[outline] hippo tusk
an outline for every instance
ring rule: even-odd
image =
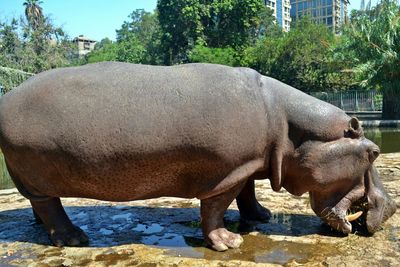
[[[345,215],[345,219],[349,221],[350,222],[355,220],[359,218],[363,213],[363,211],[359,211],[353,214],[350,214],[346,216]]]

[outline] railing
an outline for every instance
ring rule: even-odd
[[[330,92],[313,92],[309,94],[319,99],[334,105],[346,111],[382,111],[382,100],[383,98],[382,93],[375,91],[345,91],[343,92],[332,93]]]

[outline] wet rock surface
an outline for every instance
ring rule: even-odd
[[[74,223],[83,229],[89,236],[91,244],[87,247],[75,248],[69,247],[59,248],[51,246],[46,233],[42,226],[35,223],[29,203],[14,189],[0,191],[0,266],[185,266],[255,266],[274,265],[297,266],[301,265],[312,266],[400,266],[400,215],[399,211],[383,225],[382,229],[371,238],[359,233],[342,236],[332,231],[315,216],[308,204],[308,195],[296,198],[283,190],[278,193],[272,191],[268,181],[256,181],[258,200],[273,212],[273,217],[269,223],[247,223],[239,222],[239,215],[235,202],[231,205],[225,217],[229,230],[243,233],[244,243],[240,248],[221,253],[205,248],[200,228],[199,217],[199,201],[194,199],[163,198],[141,201],[114,203],[86,199],[68,198],[62,199],[67,212]],[[376,163],[386,189],[400,207],[400,153],[382,154]]]

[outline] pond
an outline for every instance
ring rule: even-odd
[[[381,153],[389,153],[400,152],[400,128],[366,128],[368,129],[364,129],[365,135],[365,136],[379,146],[381,150]]]
[[[365,136],[371,140],[379,146],[381,150],[381,153],[387,153],[400,152],[400,128],[368,128],[365,131]],[[0,151],[0,189],[14,188],[14,186],[10,178],[5,165],[3,155]]]

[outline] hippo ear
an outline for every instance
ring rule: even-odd
[[[345,137],[354,138],[358,138],[362,136],[363,136],[363,129],[360,122],[356,117],[352,117],[349,122],[348,128],[345,132]]]

